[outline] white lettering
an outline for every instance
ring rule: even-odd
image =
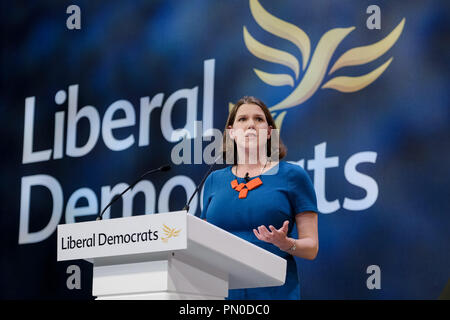
[[[161,115],[161,130],[164,137],[167,141],[172,142],[178,142],[183,136],[185,132],[181,129],[186,129],[189,133],[191,137],[195,138],[197,133],[195,130],[194,124],[197,118],[197,101],[198,87],[195,87],[191,89],[182,89],[175,92],[170,96],[164,104]],[[176,102],[181,99],[186,99],[186,123],[184,127],[180,129],[175,130],[172,125],[172,121],[171,116],[173,108]]]
[[[50,159],[51,153],[51,149],[44,150],[40,151],[33,151],[34,121],[35,97],[28,97],[25,101],[25,114],[24,129],[23,152],[22,164],[35,162],[46,161]]]
[[[140,99],[140,117],[139,140],[139,146],[144,146],[149,145],[150,125],[150,115],[152,111],[156,108],[160,108],[161,107],[164,95],[161,92],[153,97],[149,104],[149,97],[144,97]]]
[[[347,181],[356,186],[363,188],[367,194],[365,198],[359,200],[355,200],[347,198],[344,198],[343,207],[348,210],[359,211],[365,210],[372,206],[377,199],[378,195],[378,185],[374,179],[357,171],[356,166],[360,163],[368,162],[375,163],[377,155],[375,152],[361,152],[355,154],[348,159],[345,165],[344,169],[344,173]]]
[[[133,126],[135,125],[135,112],[132,104],[126,100],[119,100],[110,105],[110,106],[105,113],[102,124],[102,135],[105,145],[110,149],[114,151],[119,151],[124,150],[130,147],[134,144],[135,140],[133,135],[131,133],[127,138],[120,140],[117,139],[113,136],[112,131],[114,129],[123,128]],[[115,113],[120,110],[123,110],[125,114],[125,117],[120,119],[112,119]]]
[[[65,214],[65,221],[67,224],[71,223],[75,223],[75,217],[81,216],[94,215],[98,214],[98,203],[97,198],[95,194],[91,189],[87,188],[80,188],[73,193],[69,199],[67,203]],[[77,202],[80,198],[84,198],[88,201],[88,205],[83,207],[76,207]]]
[[[92,106],[86,106],[77,111],[78,91],[78,85],[73,85],[69,87],[68,117],[67,136],[67,147],[66,154],[73,157],[80,157],[85,155],[93,149],[98,139],[100,131],[100,117],[98,111]],[[84,117],[89,121],[90,127],[88,140],[85,145],[81,147],[77,147],[76,143],[77,135],[77,125],[79,120]]]
[[[203,136],[210,136],[214,133],[211,131],[213,128],[213,122],[214,108],[213,104],[214,98],[214,85],[215,63],[215,59],[212,59],[204,61],[204,72],[203,95]]]
[[[53,159],[62,159],[64,155],[64,147],[66,156],[75,157],[81,157],[86,155],[95,147],[101,132],[103,141],[108,148],[114,151],[123,151],[135,144],[135,137],[131,133],[123,139],[117,139],[113,134],[114,129],[128,128],[136,125],[136,112],[132,104],[126,100],[119,100],[113,103],[107,108],[101,122],[99,113],[94,106],[87,105],[78,110],[78,96],[79,84],[70,85],[67,94],[65,90],[60,90],[56,93],[54,102],[61,107],[67,100],[68,109],[66,126],[66,111],[59,111],[55,113],[53,148]],[[138,144],[140,148],[150,144],[150,114],[157,108],[162,108],[160,120],[161,133],[168,142],[178,142],[187,130],[189,134],[187,138],[191,139],[200,136],[208,137],[213,135],[214,91],[215,59],[204,60],[203,103],[203,119],[201,127],[196,126],[198,107],[198,86],[191,89],[181,89],[171,94],[163,105],[164,93],[158,93],[153,98],[143,97],[140,100],[139,139]],[[27,97],[25,101],[25,115],[22,164],[50,160],[52,153],[52,148],[39,151],[33,151],[34,125],[35,97]],[[172,115],[175,108],[184,107],[179,100],[186,100],[186,118],[185,125],[180,128],[174,128],[172,124]],[[80,146],[80,138],[77,134],[80,121],[84,118],[89,123],[87,141]],[[120,111],[124,112],[124,117],[117,119],[112,118]],[[67,133],[67,139],[64,146],[64,129]],[[201,154],[195,159],[196,163],[200,161]]]
[[[314,153],[314,159],[307,162],[308,170],[314,170],[314,185],[316,193],[318,205],[318,210],[322,213],[326,214],[331,213],[338,210],[340,207],[339,201],[337,199],[331,202],[327,201],[325,194],[325,170],[328,168],[333,168],[338,167],[339,163],[339,157],[326,157],[326,141],[320,144],[315,146]]]
[[[20,215],[19,228],[19,244],[34,243],[42,241],[49,237],[54,231],[61,218],[63,205],[63,191],[58,181],[52,177],[47,175],[32,175],[34,176],[23,177],[21,185]],[[29,232],[30,204],[31,186],[41,186],[45,187],[50,191],[53,203],[53,207],[50,220],[46,227],[40,231],[34,232]]]
[[[377,265],[371,265],[367,267],[366,272],[367,274],[371,274],[366,281],[366,285],[369,290],[377,289],[381,289],[381,270],[379,266]]]

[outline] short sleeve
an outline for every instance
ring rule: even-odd
[[[318,213],[317,204],[317,200],[315,191],[313,185],[309,176],[304,169],[297,165],[293,165],[292,171],[289,175],[289,195],[294,211],[294,216],[299,213],[307,211],[312,211]]]
[[[200,215],[201,220],[202,219],[206,219],[206,214],[208,207],[213,195],[213,189],[212,191],[213,181],[212,183],[213,177],[213,173],[211,173],[207,178],[205,181],[204,186],[203,194],[202,211]]]

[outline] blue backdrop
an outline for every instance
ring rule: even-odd
[[[2,3],[1,17],[2,41],[1,76],[1,227],[0,298],[7,299],[91,299],[92,266],[84,261],[56,262],[56,224],[92,220],[107,201],[142,173],[166,163],[174,165],[170,172],[147,177],[154,191],[135,193],[132,209],[124,207],[124,201],[119,201],[111,208],[110,217],[181,209],[208,167],[204,162],[175,164],[170,154],[177,142],[171,135],[182,127],[201,138],[201,131],[194,132],[194,121],[202,121],[205,138],[209,127],[223,130],[230,105],[244,95],[254,95],[265,101],[281,125],[281,137],[288,148],[287,159],[305,167],[315,185],[319,203],[319,254],[314,261],[297,259],[303,299],[438,299],[450,276],[449,133],[449,7],[445,1],[207,1],[165,1],[51,1]],[[81,289],[67,289],[67,266],[75,264],[81,268]],[[80,29],[69,29],[73,12],[65,13],[72,3],[80,8]],[[368,289],[373,266],[379,266],[380,289]],[[379,6],[380,29],[370,29],[375,12],[365,12],[371,4]],[[200,215],[200,196],[191,204],[191,214]],[[211,143],[204,138],[203,147]]]

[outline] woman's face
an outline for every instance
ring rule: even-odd
[[[236,143],[239,149],[257,149],[267,144],[267,141],[270,137],[272,127],[268,125],[264,112],[257,104],[244,104],[239,107],[235,117],[233,125],[228,127],[230,130],[230,136]]]

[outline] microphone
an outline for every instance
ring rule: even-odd
[[[190,207],[189,206],[193,198],[197,193],[203,184],[207,177],[209,175],[213,168],[216,164],[219,159],[222,158],[222,155],[219,155],[210,166],[208,170],[202,179],[200,183],[197,187],[185,206],[182,210],[186,210],[188,212]]]
[[[123,194],[133,187],[146,176],[152,173],[154,173],[159,171],[166,172],[164,171],[168,171],[172,168],[171,167],[170,165],[165,165],[155,169],[153,169],[145,173],[134,182],[119,195],[115,195],[111,201],[108,204],[97,217],[96,220],[98,221],[102,220],[102,217],[105,211],[116,201],[121,198]]]
[[[250,180],[249,174],[247,171],[244,178],[244,179],[246,182],[247,184]]]

